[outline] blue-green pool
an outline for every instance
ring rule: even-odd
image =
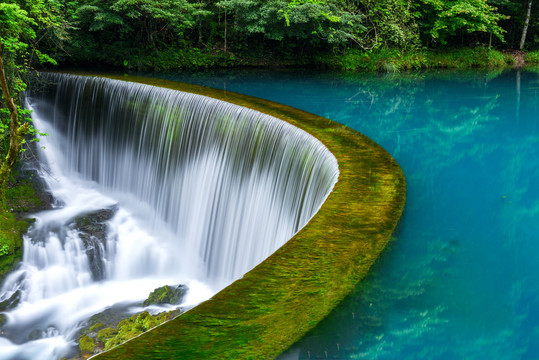
[[[317,359],[539,359],[539,71],[516,71],[454,73],[446,72],[390,75],[326,74],[300,71],[272,72],[265,71],[221,72],[173,75],[167,78],[222,88],[279,102],[335,120],[362,132],[383,146],[402,166],[408,182],[407,206],[394,240],[368,277],[329,317],[297,344],[289,354],[290,358]]]

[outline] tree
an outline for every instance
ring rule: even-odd
[[[340,44],[352,41],[361,43],[361,34],[365,32],[366,28],[363,24],[365,16],[361,14],[347,11],[342,7],[339,1],[305,0],[270,0],[266,1],[254,0],[222,0],[216,4],[234,15],[236,30],[252,36],[261,35],[267,39],[279,41],[300,41],[311,45]]]
[[[4,192],[9,177],[18,159],[26,135],[37,133],[29,122],[28,111],[22,109],[19,103],[19,96],[27,87],[21,77],[27,73],[33,61],[56,63],[52,58],[38,50],[37,45],[39,41],[35,28],[39,26],[46,31],[48,27],[56,27],[54,34],[61,36],[61,28],[53,11],[58,9],[52,1],[40,0],[35,0],[31,2],[18,3],[17,1],[0,3],[0,84],[2,95],[0,110],[0,148],[2,157],[0,167],[0,208],[4,210]]]
[[[84,53],[89,48],[91,52],[100,52],[97,57],[109,60],[112,56],[118,64],[130,60],[138,62],[139,67],[145,58],[152,59],[163,47],[177,46],[184,37],[186,31],[194,27],[196,22],[210,13],[202,8],[203,3],[192,3],[186,0],[93,0],[85,2],[82,6],[75,4],[75,13],[80,35],[92,38],[85,41],[75,51]],[[96,54],[87,54],[92,57]]]
[[[424,15],[424,26],[431,37],[433,41],[438,41],[443,45],[447,44],[447,39],[463,31],[468,33],[479,32],[492,34],[503,42],[503,35],[504,31],[498,24],[499,21],[507,17],[497,12],[497,8],[488,4],[486,0],[452,0],[448,1],[438,0],[421,0],[425,6],[422,11]]]
[[[361,0],[360,10],[366,14],[367,18],[367,25],[369,32],[374,34],[374,44],[388,48],[392,47],[403,48],[413,48],[419,44],[419,34],[416,17],[418,16],[416,1],[406,0]]]
[[[520,42],[519,48],[521,51],[524,47],[525,42],[528,29],[531,15],[532,1],[533,0],[528,0],[528,2],[526,16],[522,32],[522,34]]]

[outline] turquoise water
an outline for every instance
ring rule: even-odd
[[[363,283],[326,319],[294,347],[290,357],[308,359],[539,359],[539,74],[529,71],[403,74],[393,75],[355,75],[249,71],[174,75],[174,79],[226,89],[279,102],[333,119],[366,134],[384,147],[401,164],[408,181],[407,206],[393,241]]]

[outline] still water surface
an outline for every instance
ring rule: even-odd
[[[326,319],[293,348],[294,358],[313,359],[539,359],[539,72],[521,70],[504,72],[438,73],[384,75],[352,75],[299,72],[221,72],[173,75],[167,78],[221,88],[276,101],[332,119],[362,132],[383,146],[402,166],[408,182],[407,205],[394,240],[363,283]]]

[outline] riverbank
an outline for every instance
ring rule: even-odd
[[[409,52],[389,49],[368,53],[356,51],[351,51],[339,56],[331,56],[321,57],[320,66],[328,68],[343,71],[386,72],[396,72],[407,70],[450,69],[458,70],[502,68],[507,67],[522,67],[527,64],[539,64],[539,52],[528,52],[513,50],[500,51],[483,47],[439,51],[425,49]]]
[[[482,46],[472,48],[450,49],[439,50],[425,49],[410,50],[406,51],[395,49],[379,49],[371,51],[366,51],[355,49],[299,57],[291,54],[260,53],[252,54],[236,54],[232,52],[217,51],[213,49],[202,49],[168,50],[146,59],[140,59],[135,62],[126,60],[122,67],[104,62],[99,63],[98,70],[116,70],[140,72],[155,71],[170,72],[168,71],[238,68],[310,68],[325,70],[364,72],[396,72],[410,70],[445,69],[465,70],[470,69],[486,69],[510,67],[520,67],[539,64],[539,51],[527,52],[519,50],[497,50]],[[76,68],[95,69],[95,64],[75,64],[69,66]]]

